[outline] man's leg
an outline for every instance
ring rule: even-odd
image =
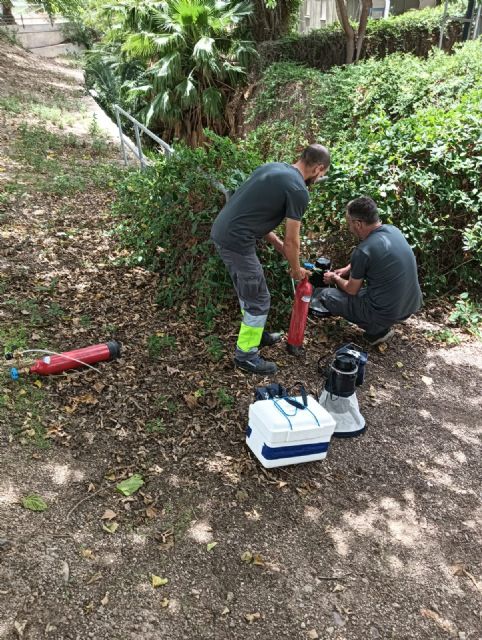
[[[320,295],[320,299],[323,305],[334,315],[341,316],[365,330],[367,338],[371,344],[378,343],[383,337],[387,338],[390,331],[390,325],[382,322],[378,319],[368,304],[367,293],[366,288],[361,289],[359,293],[355,296],[347,294],[335,288],[325,288]]]
[[[262,267],[256,254],[243,255],[218,247],[218,251],[230,274],[238,296],[243,316],[238,337],[235,354],[235,363],[244,370],[263,374],[274,373],[277,369],[275,364],[263,360],[258,354],[270,306],[270,295],[266,283]]]

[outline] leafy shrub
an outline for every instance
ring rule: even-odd
[[[367,60],[361,64],[335,69],[325,74],[288,63],[274,64],[263,76],[261,89],[246,115],[252,125],[263,122],[248,134],[246,144],[261,150],[265,159],[275,160],[292,157],[308,142],[323,142],[331,148],[333,162],[327,183],[314,191],[305,227],[325,236],[339,235],[344,228],[344,212],[347,201],[360,194],[369,194],[378,202],[385,221],[392,222],[400,227],[415,250],[422,273],[425,293],[437,295],[458,286],[479,287],[479,271],[482,258],[481,114],[482,70],[482,53],[478,42],[457,46],[452,56],[435,50],[426,61],[408,54],[395,54],[382,60]],[[340,241],[331,249],[342,259],[347,259],[348,250],[341,258],[343,245]],[[282,138],[275,134],[279,127],[283,131]]]
[[[229,190],[235,190],[262,159],[254,152],[246,154],[228,139],[210,133],[211,145],[192,149],[180,145],[171,159],[162,159],[143,173],[132,173],[120,186],[115,210],[121,219],[118,231],[126,246],[131,249],[133,260],[161,272],[164,276],[157,300],[162,307],[169,308],[187,301],[192,301],[201,317],[209,324],[230,291],[229,276],[217,256],[209,239],[212,222],[224,203],[224,197],[212,182],[219,179]]]
[[[362,58],[376,57],[380,58],[395,52],[409,52],[422,57],[428,55],[432,47],[438,44],[443,7],[420,9],[384,19],[368,20],[367,31],[362,51]],[[294,34],[276,41],[263,42],[257,47],[260,55],[256,62],[255,71],[259,72],[275,62],[288,61],[300,63],[321,70],[327,70],[335,66],[343,65],[345,61],[345,38],[341,28],[337,23],[314,31],[306,35]],[[462,32],[458,22],[449,22],[446,28],[443,45],[444,50],[450,51]]]
[[[383,220],[399,226],[415,250],[422,277],[422,286],[426,295],[438,295],[453,290],[479,291],[482,256],[482,138],[481,134],[482,84],[482,56],[479,43],[467,43],[450,56],[436,51],[425,62],[410,55],[396,54],[379,61],[371,60],[323,74],[294,65],[278,65],[266,73],[264,88],[248,114],[253,123],[261,122],[238,146],[228,139],[209,134],[210,144],[193,150],[180,146],[170,160],[161,159],[145,173],[133,173],[120,187],[116,210],[121,219],[119,230],[134,259],[163,273],[159,302],[166,307],[193,302],[198,313],[209,325],[233,294],[230,279],[208,240],[211,224],[224,202],[221,194],[212,182],[219,179],[228,189],[235,189],[259,163],[272,160],[294,161],[305,142],[326,141],[333,154],[328,181],[314,188],[304,227],[304,256],[312,258],[320,252],[320,239],[328,241],[330,254],[339,265],[350,256],[344,219],[345,203],[360,194],[371,195],[379,204]],[[271,247],[266,247],[262,256],[276,309],[285,313],[292,295],[285,264]],[[298,95],[291,84],[298,81],[296,73],[301,77]]]

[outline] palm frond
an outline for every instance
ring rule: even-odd
[[[203,36],[196,43],[193,50],[192,57],[195,61],[205,62],[214,56],[215,52],[215,40],[209,37]]]
[[[222,94],[220,90],[214,87],[210,87],[203,91],[202,96],[202,102],[204,111],[209,118],[214,119],[221,117],[223,109],[223,98]]]

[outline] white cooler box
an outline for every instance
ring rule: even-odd
[[[320,460],[326,457],[330,440],[335,428],[335,421],[325,409],[311,396],[307,396],[308,400],[307,407],[302,409],[291,405],[284,399],[259,400],[249,406],[249,421],[246,433],[246,443],[264,467],[269,468]],[[296,396],[295,400],[302,404],[302,398]]]

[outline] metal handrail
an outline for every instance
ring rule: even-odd
[[[127,167],[128,163],[126,147],[132,152],[139,161],[142,170],[154,163],[144,156],[142,149],[140,131],[146,134],[158,144],[163,149],[164,153],[168,157],[175,154],[175,150],[167,143],[151,131],[118,105],[113,105],[116,116],[124,162]],[[123,132],[121,118],[121,114],[133,123],[136,142],[135,145]],[[229,200],[231,194],[222,183],[198,169],[202,173],[208,177],[213,185],[224,195],[226,202]]]
[[[147,135],[159,145],[167,156],[171,155],[174,151],[172,147],[158,136],[156,135],[145,126],[118,105],[113,105],[116,116],[124,162],[127,166],[128,163],[126,151],[126,147],[134,154],[139,161],[142,170],[148,165],[152,164],[150,160],[143,155],[140,131]],[[122,127],[121,114],[126,118],[133,123],[136,142],[135,146],[124,134]]]

